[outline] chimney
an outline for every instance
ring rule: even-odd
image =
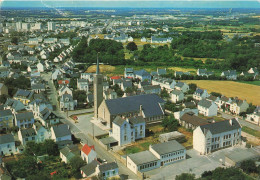
[[[232,118],[231,120],[230,118],[229,122],[232,127],[233,125]]]
[[[139,108],[140,112],[139,111],[140,115],[141,117],[142,115],[142,111],[143,109],[141,104],[140,106],[140,110]]]

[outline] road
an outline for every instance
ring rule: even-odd
[[[122,178],[128,179],[126,178],[133,179],[138,179],[140,178],[131,171],[120,161],[116,160],[114,156],[113,156],[96,142],[89,134],[92,134],[92,127],[84,128],[85,127],[81,125],[83,124],[76,124],[71,120],[67,117],[67,113],[60,111],[58,104],[57,93],[54,85],[51,79],[51,73],[44,73],[42,76],[44,80],[48,81],[48,82],[50,88],[48,93],[48,97],[52,104],[57,106],[55,107],[57,107],[55,111],[54,112],[63,119],[60,120],[64,123],[69,125],[71,131],[74,135],[77,138],[81,139],[82,142],[90,145],[94,145],[99,158],[104,159],[105,159],[109,162],[117,161],[117,163],[119,167],[119,172]],[[91,122],[90,123],[91,118],[92,120],[93,114],[90,114],[85,116],[84,121],[90,125],[87,126],[90,126]],[[93,112],[93,108],[88,110],[84,110],[84,112]],[[94,128],[96,132],[100,131],[98,127],[95,126]],[[69,112],[68,115],[72,113],[73,112]]]

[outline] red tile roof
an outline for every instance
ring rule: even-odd
[[[121,79],[121,77],[119,76],[113,76],[109,79],[113,80],[116,79]]]
[[[60,80],[59,79],[58,84],[69,84],[69,80]]]
[[[86,144],[82,147],[81,151],[87,155],[91,152],[92,149],[95,150],[94,145],[93,146],[89,146]]]

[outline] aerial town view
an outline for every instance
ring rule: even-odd
[[[254,0],[140,0],[98,0],[0,0],[0,180],[78,180],[256,180],[260,180],[260,0]]]

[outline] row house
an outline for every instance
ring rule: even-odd
[[[13,135],[11,134],[3,134],[5,135],[0,135],[0,156],[6,155],[10,155],[16,153],[15,141]]]
[[[209,117],[218,115],[217,114],[217,109],[218,111],[217,105],[213,102],[205,99],[201,99],[203,100],[199,101],[197,108],[198,108],[199,113],[203,115]]]
[[[247,114],[246,121],[253,123],[259,126],[260,126],[260,106],[257,106],[253,113],[249,114]]]
[[[143,70],[135,71],[134,70],[135,77],[136,79],[140,79],[142,82],[145,81],[149,81],[150,82],[151,81],[151,77],[150,72],[149,74],[146,70],[142,69]]]
[[[160,85],[161,89],[165,89],[164,88],[169,92],[172,92],[170,91],[174,90],[176,84],[177,84],[175,80],[167,78],[155,77],[152,79],[152,85]]]
[[[175,89],[176,90],[173,90],[170,94],[171,101],[174,103],[176,103],[180,101],[183,101],[184,99],[184,95],[183,91]]]
[[[30,111],[27,111],[23,112],[19,112],[13,116],[16,118],[14,118],[15,126],[19,127],[20,128],[25,128],[32,127],[32,125],[33,125],[35,121],[33,113]]]
[[[1,110],[0,113],[0,130],[4,129],[6,130],[14,126],[13,121],[14,119],[12,111],[9,109],[5,109],[7,110]]]
[[[175,89],[183,92],[184,93],[188,91],[189,90],[189,86],[185,83],[181,82],[179,82],[175,85]]]
[[[230,112],[235,114],[238,115],[243,112],[247,112],[246,111],[249,107],[249,105],[246,100],[241,100],[236,98],[234,99],[233,99],[230,105],[230,109],[229,110]]]
[[[88,94],[89,88],[89,84],[88,80],[84,79],[77,79],[77,89],[86,91]]]
[[[32,91],[20,89],[18,89],[16,93],[15,93],[13,97],[16,101],[17,100],[21,101],[24,105],[28,105],[33,98],[33,96],[34,92]]]

